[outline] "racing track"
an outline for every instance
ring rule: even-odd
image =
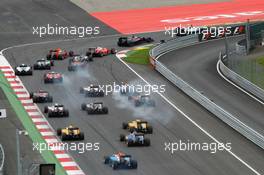
[[[72,151],[71,154],[86,174],[138,174],[142,175],[159,174],[174,175],[176,171],[180,174],[194,174],[198,175],[213,174],[256,174],[236,159],[226,152],[219,152],[215,154],[211,154],[207,152],[177,152],[172,155],[164,151],[164,142],[175,142],[180,139],[193,142],[212,142],[212,140],[187,120],[178,112],[167,104],[162,98],[155,96],[157,102],[157,106],[152,112],[145,109],[140,110],[140,113],[132,107],[125,105],[127,100],[116,95],[110,95],[103,98],[84,98],[79,93],[79,87],[92,83],[105,84],[112,84],[113,81],[117,82],[126,81],[139,81],[137,77],[114,56],[95,59],[94,63],[89,63],[87,69],[78,73],[72,73],[67,71],[68,60],[56,62],[53,70],[59,71],[65,74],[65,80],[63,84],[45,85],[42,78],[45,71],[35,71],[33,77],[21,77],[22,81],[29,91],[36,90],[42,88],[49,91],[54,97],[54,101],[62,102],[70,109],[70,118],[61,118],[48,119],[51,124],[54,128],[63,127],[71,123],[80,127],[85,133],[85,142],[100,142],[100,152],[93,151],[82,154]],[[21,63],[29,63],[33,64],[36,59],[46,55],[46,51],[51,48],[59,46],[66,49],[82,52],[87,48],[92,46],[103,45],[107,47],[116,47],[115,42],[118,36],[110,36],[99,38],[92,38],[88,40],[82,40],[66,41],[47,44],[43,44],[14,48],[5,52],[5,55],[13,67]],[[120,133],[125,133],[121,128],[121,122],[134,119],[140,114],[150,120],[154,127],[154,133],[151,137],[152,145],[150,148],[127,148],[117,140]],[[233,147],[234,151],[237,149],[243,153],[239,155],[259,171],[263,171],[260,162],[263,162],[263,152],[233,131],[217,120],[217,124],[226,129],[230,133],[230,138],[235,138],[234,145],[246,144],[244,149]],[[103,156],[121,150],[131,154],[138,160],[139,166],[138,170],[113,172],[109,167],[102,164]],[[97,101],[102,101],[109,107],[110,114],[106,116],[89,116],[84,112],[79,109],[82,102]],[[202,109],[195,103],[183,95],[174,88],[169,85],[166,93],[180,94],[179,99],[184,99],[184,104],[187,100],[189,104],[184,110],[193,111],[191,117],[202,117],[211,118],[211,115]],[[158,34],[152,34],[156,40],[163,38],[163,33]],[[223,141],[234,141],[228,138]],[[246,149],[251,155],[245,154]],[[151,70],[145,67],[146,72]],[[43,105],[38,106],[43,110]],[[213,132],[222,133],[220,130]],[[173,102],[179,101],[176,98]]]
[[[190,84],[199,91],[203,93],[217,104],[234,115],[240,120],[263,135],[264,133],[264,123],[263,116],[264,110],[263,105],[236,88],[232,85],[227,82],[219,76],[217,72],[216,65],[218,58],[219,52],[224,50],[224,40],[219,40],[217,41],[211,41],[211,42],[193,46],[184,48],[176,51],[170,52],[161,57],[159,60],[166,65],[174,72]],[[237,38],[228,41],[230,45],[234,47],[234,41],[237,41],[242,38]]]

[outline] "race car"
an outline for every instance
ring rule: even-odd
[[[124,46],[125,47],[129,47],[139,45],[145,43],[150,43],[154,41],[151,37],[142,37],[134,36],[134,35],[130,37],[120,37],[118,40],[117,45],[120,47]]]
[[[152,99],[151,99],[150,95],[138,95],[138,93],[134,93],[133,95],[128,96],[128,100],[131,101],[133,101],[136,108],[137,107],[142,106],[155,107],[155,105],[156,105],[154,100]]]
[[[126,129],[130,131],[131,132],[135,131],[138,132],[147,134],[151,134],[153,133],[153,129],[151,125],[146,121],[138,119],[136,120],[130,121],[126,123],[127,122],[123,122],[122,127],[124,129]]]
[[[120,86],[120,94],[123,95],[132,95],[134,91],[129,84],[125,83],[122,83]]]
[[[54,61],[50,60],[41,59],[37,60],[35,64],[33,66],[34,70],[50,70],[53,65],[54,67]]]
[[[130,134],[125,136],[126,135],[122,134],[120,136],[120,140],[121,142],[125,142],[125,143],[128,147],[137,146],[150,146],[150,140],[149,138],[145,138],[145,135],[143,133],[131,132]]]
[[[15,75],[23,76],[24,75],[33,75],[33,71],[31,66],[30,65],[22,64],[18,66],[15,68]]]
[[[65,109],[64,105],[55,103],[53,106],[45,106],[44,109],[44,113],[47,113],[48,115],[48,117],[68,117],[69,115],[69,111],[66,109]]]
[[[80,55],[77,55],[73,56],[73,57],[69,59],[69,63],[68,70],[71,71],[75,71],[79,69],[77,68],[80,68],[85,67],[88,61],[93,61],[93,58],[91,57],[89,58],[88,56]]]
[[[111,49],[107,48],[99,47],[94,47],[92,48],[88,48],[88,51],[86,52],[86,56],[93,57],[102,57],[107,55],[114,54],[117,52],[116,49],[112,48]]]
[[[113,170],[122,169],[137,169],[138,165],[136,160],[133,160],[131,155],[128,155],[121,152],[118,152],[118,153],[110,155],[111,156],[105,156],[104,159],[104,164],[106,164],[113,168]]]
[[[51,49],[47,55],[46,58],[49,60],[61,60],[65,59],[70,56],[72,56],[75,54],[73,53],[75,52],[71,51],[68,53],[67,51],[60,49],[62,48],[57,48],[55,49]]]
[[[60,136],[62,141],[71,140],[84,140],[84,133],[80,131],[81,130],[77,127],[72,126],[74,125],[70,125],[67,127],[62,129],[60,128],[57,129],[57,135]]]
[[[80,92],[81,94],[85,94],[85,97],[103,97],[104,95],[104,91],[100,89],[101,88],[97,85],[92,85],[91,83],[91,85],[86,87],[82,87],[80,88]]]
[[[40,103],[51,102],[53,101],[53,97],[46,91],[42,90],[40,90],[36,92],[32,92],[30,93],[30,97],[33,101],[33,103]]]
[[[84,102],[81,106],[82,111],[83,110],[86,110],[88,114],[108,114],[108,108],[104,106],[102,102],[97,102],[95,103],[91,103],[85,104]]]
[[[56,72],[52,71],[53,72],[49,72],[45,74],[44,75],[44,83],[59,83],[63,82],[63,77],[61,73]]]

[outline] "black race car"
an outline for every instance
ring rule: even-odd
[[[73,56],[73,57],[69,59],[69,63],[68,70],[71,71],[75,71],[79,69],[77,68],[80,68],[85,67],[88,61],[93,61],[93,59],[94,58],[83,55],[77,55]]]
[[[52,96],[46,91],[42,90],[40,90],[36,92],[31,92],[30,95],[30,97],[33,101],[33,103],[39,103],[52,102],[53,100]]]
[[[84,102],[81,106],[82,110],[86,110],[88,114],[108,114],[108,108],[104,106],[102,102],[99,102],[95,103],[91,103],[85,104]]]
[[[48,117],[68,117],[69,115],[69,111],[66,109],[65,109],[64,105],[60,104],[56,104],[58,103],[54,104],[53,106],[45,106],[44,109],[44,113],[47,113],[48,115]]]
[[[33,66],[34,69],[37,70],[50,70],[53,65],[54,67],[54,61],[50,60],[40,59],[38,60],[37,60],[35,64]]]
[[[133,132],[127,135],[121,134],[120,136],[120,140],[121,142],[125,142],[125,143],[128,147],[137,146],[150,146],[150,139],[145,137],[146,136],[142,133],[139,133]]]
[[[15,68],[15,75],[23,76],[24,75],[33,75],[33,71],[31,66],[24,64],[22,64],[18,66]]]
[[[80,93],[83,94],[85,94],[86,97],[103,97],[104,95],[104,91],[100,89],[101,88],[97,85],[92,85],[85,87],[81,87],[80,89]]]
[[[156,105],[155,101],[149,96],[151,95],[139,95],[136,93],[130,96],[128,96],[128,100],[131,101],[133,101],[136,108],[137,107],[142,106],[155,107]]]
[[[151,37],[142,37],[134,36],[134,35],[130,37],[120,37],[118,40],[117,45],[120,47],[124,46],[125,47],[129,47],[138,45],[146,43],[150,43],[154,41]]]

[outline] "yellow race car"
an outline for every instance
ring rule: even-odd
[[[72,126],[74,125],[70,125],[67,127],[62,129],[60,128],[57,129],[57,135],[60,136],[62,141],[71,140],[84,140],[84,133],[80,131],[81,130],[77,127]]]
[[[147,134],[151,134],[153,133],[153,129],[151,125],[146,121],[138,119],[137,120],[129,121],[128,123],[124,122],[123,121],[122,127],[123,129],[127,129],[131,132],[135,131],[138,132],[139,132]]]

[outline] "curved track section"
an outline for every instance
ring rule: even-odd
[[[198,175],[213,174],[243,174],[247,175],[252,174],[256,174],[227,152],[218,152],[214,154],[208,152],[190,151],[191,152],[178,151],[172,154],[164,150],[164,142],[177,142],[180,140],[200,143],[205,142],[209,143],[213,141],[187,120],[180,113],[170,106],[161,98],[155,95],[157,103],[157,107],[152,110],[144,108],[140,109],[136,109],[127,103],[127,99],[116,94],[109,95],[103,98],[85,98],[79,94],[79,88],[91,83],[96,84],[111,84],[115,82],[119,83],[123,81],[144,83],[139,79],[114,56],[107,56],[107,57],[95,59],[95,61],[89,64],[85,70],[74,73],[67,71],[68,60],[56,62],[53,70],[61,72],[65,74],[65,80],[63,84],[53,84],[45,85],[42,78],[45,71],[35,71],[33,77],[21,77],[21,79],[28,90],[33,91],[40,89],[48,90],[54,97],[54,101],[60,102],[70,109],[70,118],[48,118],[49,123],[53,126],[54,129],[65,126],[71,123],[80,127],[85,133],[85,142],[100,142],[100,150],[87,152],[81,154],[75,151],[69,152],[74,158],[86,174],[138,174],[143,175],[158,174],[174,175],[176,172],[180,174],[194,174]],[[51,43],[31,45],[23,47],[11,48],[4,53],[13,67],[21,63],[29,63],[33,64],[36,59],[43,57],[50,48],[59,47],[84,53],[86,48],[101,45],[108,47],[116,47],[115,41],[118,37],[105,37],[101,38],[93,38],[86,40],[79,40]],[[147,148],[127,148],[118,141],[119,134],[126,132],[121,129],[121,122],[134,119],[140,117],[150,120],[154,127],[154,134],[150,136],[152,143],[151,147]],[[103,156],[119,150],[126,152],[134,156],[138,161],[139,165],[138,170],[126,171],[121,170],[117,172],[113,171],[102,163]],[[84,112],[80,110],[81,102],[103,101],[109,108],[109,115],[105,116],[89,116]],[[43,109],[44,105],[38,105],[40,109]],[[152,34],[158,37],[159,40],[158,34]]]
[[[220,51],[223,51],[224,47],[224,40],[220,40],[216,41],[210,41],[210,42],[181,49],[166,54],[160,58],[160,61],[166,65],[174,72],[178,75],[184,80],[193,86],[197,90],[202,92],[217,104],[225,109],[232,114],[238,117],[238,119],[261,134],[264,135],[264,121],[262,116],[264,111],[263,105],[256,101],[252,98],[235,87],[227,82],[218,75],[216,67],[218,56]],[[234,44],[239,38],[235,39],[229,39],[230,45]]]

